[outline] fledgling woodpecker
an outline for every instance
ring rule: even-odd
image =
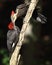
[[[17,18],[23,16],[25,14],[26,14],[27,11],[30,3],[27,4],[23,3],[25,4],[21,4],[16,7],[16,10],[14,15],[12,16],[11,17],[12,21],[16,21]],[[36,11],[38,12],[34,12],[38,14],[36,15],[34,14],[35,17],[33,18],[39,22],[43,23],[47,22],[46,19],[46,17],[39,12],[38,9]]]

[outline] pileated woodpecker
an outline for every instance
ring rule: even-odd
[[[15,25],[15,22],[17,18],[25,14],[27,10],[28,6],[28,4],[26,5],[27,4],[22,4],[18,6],[17,5],[16,12],[12,11],[11,16],[12,23],[11,21],[10,24],[8,26],[9,29],[7,33],[7,46],[10,53],[12,53],[14,51],[16,44],[17,43],[19,39],[19,35],[20,31],[19,27]]]
[[[18,42],[20,30],[18,26],[16,26],[14,21],[10,22],[10,24],[8,26],[9,29],[7,33],[7,46],[10,53],[12,53],[14,51],[16,43]],[[15,14],[13,10],[11,16],[13,16]]]
[[[14,48],[19,38],[19,35],[20,31],[19,27],[15,25],[15,22],[17,18],[25,14],[27,11],[29,4],[25,5],[27,4],[22,4],[18,6],[17,6],[15,14],[13,10],[12,12],[11,17],[12,22],[9,24],[8,28],[10,29],[7,33],[7,46],[10,52],[13,50],[14,50]],[[47,22],[46,21],[46,17],[43,15],[39,13],[38,14],[36,18],[37,21],[43,23]]]
[[[22,15],[26,14],[28,8],[30,3],[27,4],[23,3],[25,4],[21,4],[16,7],[16,10],[14,15],[12,16],[11,17],[12,21],[16,21],[17,18],[22,16]],[[34,13],[33,16],[34,14],[33,18],[39,22],[43,23],[47,22],[46,18],[47,19],[45,16],[38,12],[38,8],[35,13],[34,11],[35,14],[36,12],[36,16]]]

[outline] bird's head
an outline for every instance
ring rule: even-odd
[[[11,21],[13,21],[9,23],[8,28],[9,29],[11,30],[14,29],[15,23],[15,13],[12,9],[11,16]]]
[[[11,21],[8,26],[8,29],[12,30],[13,28],[14,30],[14,25]]]

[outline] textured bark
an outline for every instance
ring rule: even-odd
[[[38,1],[36,0],[31,0],[27,13],[23,21],[24,22],[22,28],[21,32],[20,33],[19,40],[13,53],[10,60],[10,65],[18,65],[19,61],[19,59],[17,62],[17,59],[19,55],[20,50],[22,45],[22,43],[24,39],[25,31],[28,26],[28,24],[32,15],[33,12],[36,6]]]

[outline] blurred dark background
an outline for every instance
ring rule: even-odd
[[[0,57],[1,57],[1,61],[3,64],[0,64],[0,65],[5,65],[4,63],[9,61],[6,61],[6,60],[10,60],[8,59],[8,54],[7,54],[8,53],[8,50],[7,50],[7,44],[6,44],[6,35],[8,30],[8,27],[7,27],[11,20],[10,19],[11,12],[12,10],[15,10],[17,5],[21,4],[22,3],[24,2],[22,0],[0,0]],[[48,54],[48,56],[47,56],[48,57],[48,56],[51,56],[49,57],[50,61],[52,62],[51,60],[52,60],[51,58],[52,58],[52,52],[51,49],[52,49],[52,0],[43,0],[43,11],[42,11],[42,14],[44,14],[47,17],[47,22],[45,24],[42,24],[42,26],[41,26],[41,36],[44,41],[46,41],[49,40],[49,42],[47,42],[47,44],[50,43],[48,46],[45,45],[45,46],[42,46],[42,47],[45,47],[45,49],[47,49],[47,51],[44,52],[46,53],[45,56],[46,57],[46,54]],[[5,58],[7,56],[7,59],[5,59],[5,61],[2,62],[2,59],[4,57]],[[21,22],[20,23],[18,23],[18,26],[21,27],[22,24]],[[2,54],[5,53],[5,55]],[[45,43],[43,42],[45,44]],[[4,49],[2,50],[2,49]],[[3,50],[5,50],[3,51]],[[47,52],[47,51],[49,51]],[[48,63],[48,62],[47,62]],[[6,64],[7,65],[7,64]],[[51,65],[52,65],[52,64]]]

